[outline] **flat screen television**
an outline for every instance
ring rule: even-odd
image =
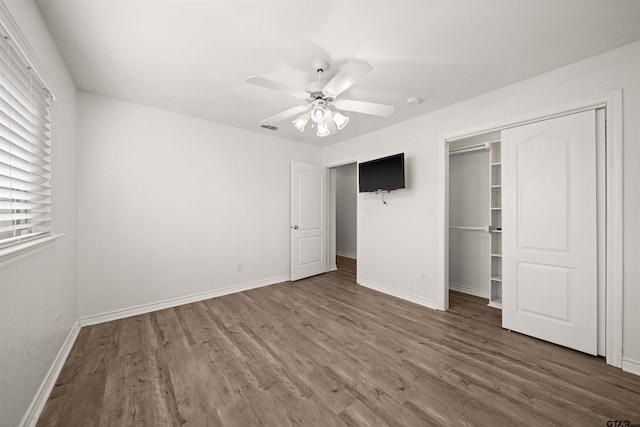
[[[404,153],[401,153],[370,161],[359,163],[359,192],[375,192],[380,190],[387,191],[403,188],[405,188],[404,161]]]

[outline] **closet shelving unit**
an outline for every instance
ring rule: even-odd
[[[489,141],[490,151],[490,184],[491,188],[490,195],[490,213],[491,223],[490,227],[491,239],[491,269],[489,306],[502,309],[502,192],[501,169],[502,165],[501,160],[501,140]]]

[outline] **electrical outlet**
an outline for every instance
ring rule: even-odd
[[[59,331],[60,321],[60,313],[57,313],[55,317],[55,332],[57,332]]]
[[[238,263],[237,266],[237,270],[238,272],[242,272],[244,269],[243,263]]]
[[[419,281],[424,283],[425,282],[427,281],[426,275],[427,274],[423,272],[419,274]]]

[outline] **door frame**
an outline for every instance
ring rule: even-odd
[[[622,369],[623,309],[623,166],[622,88],[606,93],[534,112],[445,134],[438,139],[440,182],[438,194],[439,209],[438,245],[440,249],[438,280],[438,293],[437,308],[446,311],[449,307],[448,264],[448,232],[449,166],[448,143],[456,140],[562,116],[593,109],[605,108],[606,117],[606,249],[606,275],[605,279],[606,299],[605,332],[606,350],[606,363]]]
[[[328,201],[327,206],[328,210],[327,215],[328,232],[327,245],[327,271],[333,271],[338,269],[335,264],[336,256],[336,183],[334,178],[335,174],[335,168],[351,164],[356,164],[356,184],[358,183],[359,173],[357,166],[359,161],[354,160],[345,160],[325,165],[328,171],[327,176]],[[356,193],[356,252],[359,245],[359,240],[360,236],[359,227],[359,198]],[[356,262],[356,283],[357,277],[358,266]]]

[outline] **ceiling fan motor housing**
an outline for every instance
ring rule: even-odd
[[[324,98],[324,93],[323,95],[322,89],[324,85],[323,82],[313,82],[307,85],[307,91],[308,91],[310,95],[310,99],[313,100],[321,98]]]

